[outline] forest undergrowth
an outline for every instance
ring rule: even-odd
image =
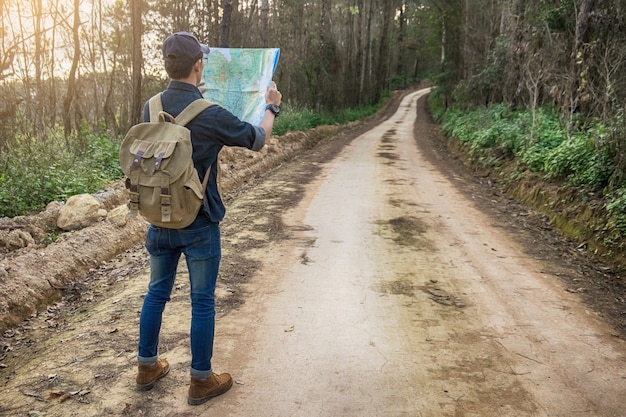
[[[574,121],[563,121],[555,110],[548,107],[541,107],[532,112],[528,109],[514,109],[504,104],[496,104],[486,107],[461,110],[454,108],[445,110],[436,92],[428,98],[433,117],[441,124],[444,133],[458,142],[459,146],[469,155],[469,163],[502,183],[509,194],[548,216],[564,234],[578,243],[581,250],[586,250],[618,272],[626,271],[626,178],[620,163],[624,153],[611,144],[620,143],[616,138],[626,135],[625,121],[618,118],[610,125],[597,121],[579,125]]]

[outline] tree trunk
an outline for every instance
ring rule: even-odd
[[[51,79],[48,86],[49,90],[49,103],[50,114],[47,115],[48,119],[47,122],[52,126],[56,125],[59,114],[57,103],[57,99],[59,91],[57,78],[52,76],[54,74],[56,63],[56,57],[54,53],[51,52],[49,62],[49,72]],[[59,26],[55,23],[51,29],[50,38],[50,45],[56,45],[57,35]],[[56,14],[53,18],[56,22],[59,18]],[[58,4],[55,3],[54,7],[57,8]]]
[[[131,0],[132,51],[132,98],[129,125],[137,124],[142,120],[143,108],[143,104],[141,92],[142,82],[142,67],[143,59],[141,46],[142,28],[142,10],[141,6],[142,0]]]
[[[269,35],[269,0],[261,0],[260,14],[260,36],[263,46],[267,46],[270,40]]]
[[[119,34],[113,37],[117,42],[112,49],[112,59],[109,77],[109,81],[105,98],[103,109],[106,125],[111,137],[115,138],[118,134],[119,128],[114,108],[113,95],[116,87],[115,80],[115,75],[117,68],[117,58],[121,53],[122,47],[121,42],[122,38]]]
[[[447,29],[445,12],[442,12],[441,17],[440,15],[441,29],[441,50],[440,61],[442,70],[446,59],[446,55],[447,33]]]
[[[223,14],[221,24],[221,30],[220,35],[219,46],[223,48],[229,48],[229,39],[230,29],[232,10],[232,0],[223,0]]]
[[[373,0],[370,0],[368,8],[366,13],[363,0],[359,0],[360,14],[364,14],[366,17],[365,22],[365,37],[362,42],[360,48],[362,51],[362,59],[360,79],[359,100],[362,103],[370,104],[370,88],[366,89],[366,85],[370,85],[371,75],[371,54],[372,40],[371,27],[373,10],[372,3]]]
[[[66,95],[63,101],[63,120],[65,137],[68,137],[72,131],[72,122],[73,118],[72,109],[72,105],[76,95],[76,74],[81,54],[80,49],[79,31],[80,27],[80,12],[79,8],[80,4],[80,0],[74,0],[73,19],[73,24],[72,28],[74,52],[72,63],[68,77],[68,83]]]
[[[318,54],[319,64],[318,84],[316,100],[316,110],[320,111],[321,108],[325,108],[334,103],[329,96],[330,92],[334,91],[334,69],[333,67],[334,53],[332,37],[329,26],[330,5],[328,0],[321,0],[321,5],[319,23],[319,47]]]
[[[396,67],[395,74],[402,77],[402,84],[401,88],[403,88],[406,81],[406,75],[404,69],[404,62],[400,57],[407,56],[406,51],[404,40],[405,24],[405,6],[404,0],[400,2],[399,8],[398,21],[399,25],[397,37],[397,48],[399,48],[398,54],[398,58],[396,61]]]
[[[576,29],[574,49],[572,53],[571,61],[573,66],[572,73],[572,84],[569,93],[570,101],[569,99],[570,112],[574,112],[578,109],[580,100],[580,87],[583,80],[585,69],[585,45],[587,42],[590,15],[595,6],[596,0],[581,0],[579,10],[576,19]]]
[[[32,117],[33,124],[35,131],[42,131],[44,124],[42,119],[44,116],[44,103],[45,101],[42,86],[42,67],[43,41],[42,24],[41,26],[43,8],[42,5],[42,0],[33,0],[32,6],[33,4],[35,23],[34,21],[35,31],[35,54],[34,58],[35,74],[35,92],[33,96],[35,104],[34,109],[34,113]]]
[[[376,84],[374,102],[378,102],[382,91],[387,88],[388,80],[388,70],[389,62],[388,57],[389,43],[391,31],[391,22],[393,19],[396,11],[392,0],[385,0],[383,7],[383,22],[379,44],[376,71]]]

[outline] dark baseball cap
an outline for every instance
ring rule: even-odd
[[[162,44],[163,59],[169,61],[178,62],[187,61],[191,61],[197,58],[200,53],[208,54],[210,50],[208,46],[200,43],[194,35],[188,32],[179,32],[169,35]]]

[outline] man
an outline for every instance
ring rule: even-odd
[[[228,373],[216,374],[213,370],[211,362],[213,350],[215,315],[215,289],[221,255],[219,222],[223,219],[226,211],[217,188],[218,155],[223,146],[234,146],[243,147],[256,151],[260,150],[271,135],[275,118],[280,110],[282,95],[273,82],[265,94],[267,109],[258,127],[242,121],[220,106],[214,106],[207,108],[186,126],[191,132],[194,164],[201,179],[210,170],[204,205],[194,222],[185,229],[170,229],[150,225],[146,239],[146,247],[150,255],[151,274],[150,281],[141,312],[139,329],[137,390],[150,390],[156,381],[169,373],[169,363],[158,356],[158,345],[163,311],[172,291],[179,259],[184,253],[189,273],[192,311],[190,336],[191,352],[191,380],[188,397],[188,404],[198,405],[226,392],[232,385],[232,378]],[[199,89],[204,67],[203,54],[209,53],[209,48],[199,42],[195,36],[187,32],[178,32],[167,37],[163,43],[162,48],[165,69],[170,79],[170,83],[162,95],[163,110],[175,117],[189,104],[202,95]],[[149,108],[147,102],[144,108],[144,120],[149,120]]]

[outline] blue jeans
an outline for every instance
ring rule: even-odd
[[[215,290],[221,255],[220,233],[219,224],[210,221],[208,217],[201,214],[191,225],[184,229],[168,229],[151,225],[148,230],[146,240],[146,248],[150,254],[151,275],[147,294],[144,299],[140,317],[138,353],[138,363],[143,364],[153,364],[158,356],[159,336],[165,304],[169,301],[175,280],[177,266],[181,255],[184,254],[189,274],[192,312],[190,336],[191,352],[191,376],[203,379],[211,374],[211,361],[213,350],[215,319]]]

